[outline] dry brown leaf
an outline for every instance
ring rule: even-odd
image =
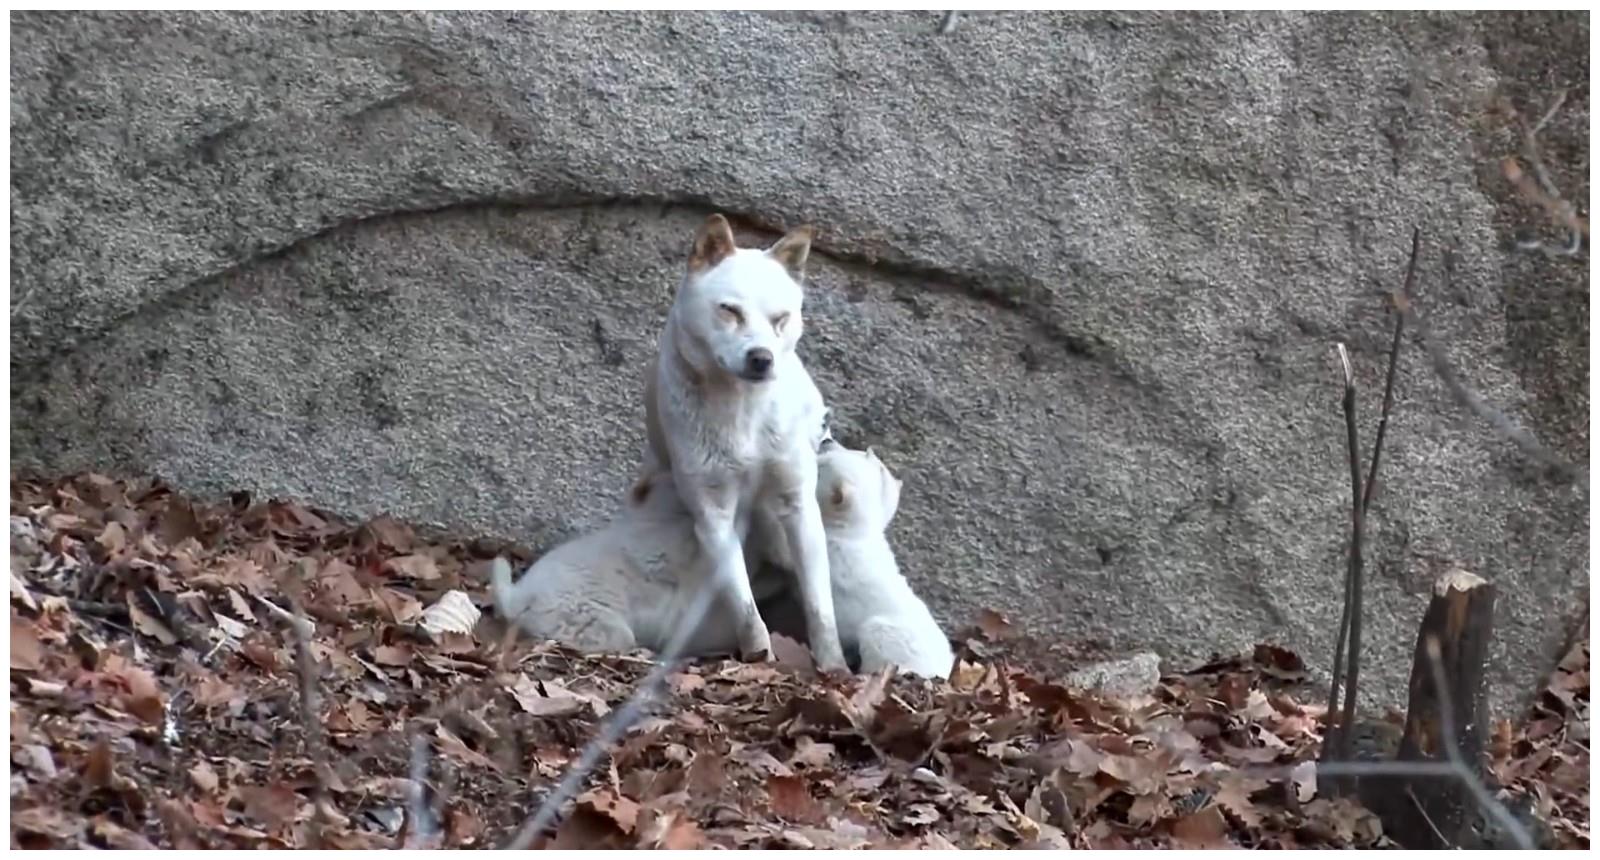
[[[125,597],[130,619],[136,630],[159,641],[164,645],[172,645],[178,642],[178,638],[162,620],[146,612],[133,591],[126,593]]]
[[[639,815],[639,805],[634,801],[622,796],[611,788],[600,788],[584,793],[577,798],[576,802],[579,807],[607,818],[623,833],[634,833]]]
[[[415,656],[413,650],[407,645],[401,644],[399,645],[380,645],[373,649],[373,658],[376,663],[392,666],[407,666]]]
[[[37,629],[34,623],[13,613],[10,619],[10,668],[14,670],[27,671],[39,671],[43,666],[43,647],[40,641]]]
[[[188,774],[195,785],[204,795],[214,794],[220,786],[220,779],[212,767],[204,760],[189,769]]]
[[[1013,630],[1012,625],[1004,615],[992,609],[984,608],[979,611],[976,625],[985,638],[991,641],[997,641],[1009,637]]]
[[[441,574],[437,563],[431,556],[418,554],[414,554],[392,558],[384,563],[383,570],[397,576],[422,581],[430,581],[439,578]]]
[[[816,801],[812,796],[804,778],[792,775],[786,776],[773,774],[767,777],[767,789],[770,809],[773,815],[790,822],[801,823],[819,823],[822,819],[822,812]]]
[[[270,831],[277,830],[295,819],[301,800],[295,791],[283,785],[253,786],[248,785],[237,788],[238,796],[242,799],[245,813],[262,824]]]
[[[1227,837],[1228,833],[1227,822],[1216,806],[1210,806],[1204,809],[1178,819],[1171,825],[1174,846],[1185,848],[1223,848],[1234,847]]]

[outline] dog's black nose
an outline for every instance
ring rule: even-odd
[[[773,353],[769,349],[763,348],[755,348],[748,351],[746,355],[746,372],[749,377],[763,378],[771,371],[774,361]]]

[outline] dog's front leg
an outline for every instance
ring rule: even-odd
[[[721,602],[734,616],[741,658],[748,660],[767,660],[772,652],[769,632],[759,613],[752,591],[737,524],[738,496],[736,487],[731,483],[696,481],[692,479],[680,482],[680,496],[693,515],[697,540],[712,562],[712,586],[725,598]]]
[[[813,463],[809,468],[802,467],[793,471],[785,469],[779,476],[780,482],[773,500],[794,563],[811,648],[819,668],[826,671],[847,668],[835,617],[826,539],[820,509],[816,497],[816,471]]]

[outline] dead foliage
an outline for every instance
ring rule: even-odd
[[[645,654],[586,656],[553,644],[508,641],[481,612],[485,562],[472,543],[429,539],[387,516],[355,525],[305,505],[237,496],[224,505],[195,505],[158,482],[83,475],[51,483],[12,480],[11,682],[12,846],[32,848],[276,848],[483,847],[502,844],[652,665]],[[1290,651],[1268,646],[1167,679],[1147,698],[1111,701],[967,654],[946,683],[880,676],[819,677],[803,659],[760,664],[708,659],[672,674],[667,693],[611,752],[542,843],[546,847],[698,848],[1299,847],[1386,846],[1375,818],[1351,802],[1316,796],[1315,761],[1325,709],[1298,701],[1305,669]],[[1566,840],[1587,845],[1587,734],[1574,744],[1587,718],[1587,650],[1559,675],[1538,718],[1503,737],[1496,775],[1542,800]],[[304,682],[314,683],[317,730],[307,748]],[[303,677],[296,605],[311,622]],[[1005,633],[1003,619],[984,617],[983,636]]]

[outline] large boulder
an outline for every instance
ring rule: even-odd
[[[1587,263],[1513,252],[1506,239],[1536,214],[1516,201],[1496,164],[1519,145],[1499,98],[1533,115],[1561,84],[1587,82],[1588,14],[1516,16],[1322,14],[966,14],[944,35],[938,14],[297,14],[12,14],[12,458],[21,468],[153,472],[190,491],[286,494],[355,515],[385,511],[544,545],[598,524],[616,508],[642,446],[641,379],[697,223],[713,210],[730,214],[752,245],[802,221],[816,224],[803,352],[835,410],[844,442],[874,445],[907,482],[893,538],[908,576],[950,627],[993,607],[1034,635],[1185,662],[1275,639],[1325,668],[1337,619],[1350,502],[1334,342],[1349,343],[1360,382],[1363,438],[1371,442],[1391,324],[1381,294],[1400,282],[1414,224],[1424,231],[1420,289],[1438,337],[1473,388],[1571,461],[1588,459]],[[1587,600],[1587,484],[1554,480],[1452,399],[1413,343],[1403,361],[1379,494],[1370,524],[1365,678],[1376,701],[1402,703],[1413,634],[1435,573],[1461,563],[1500,585],[1492,692],[1502,705],[1530,684]],[[1586,200],[1587,86],[1544,130],[1551,167]]]

